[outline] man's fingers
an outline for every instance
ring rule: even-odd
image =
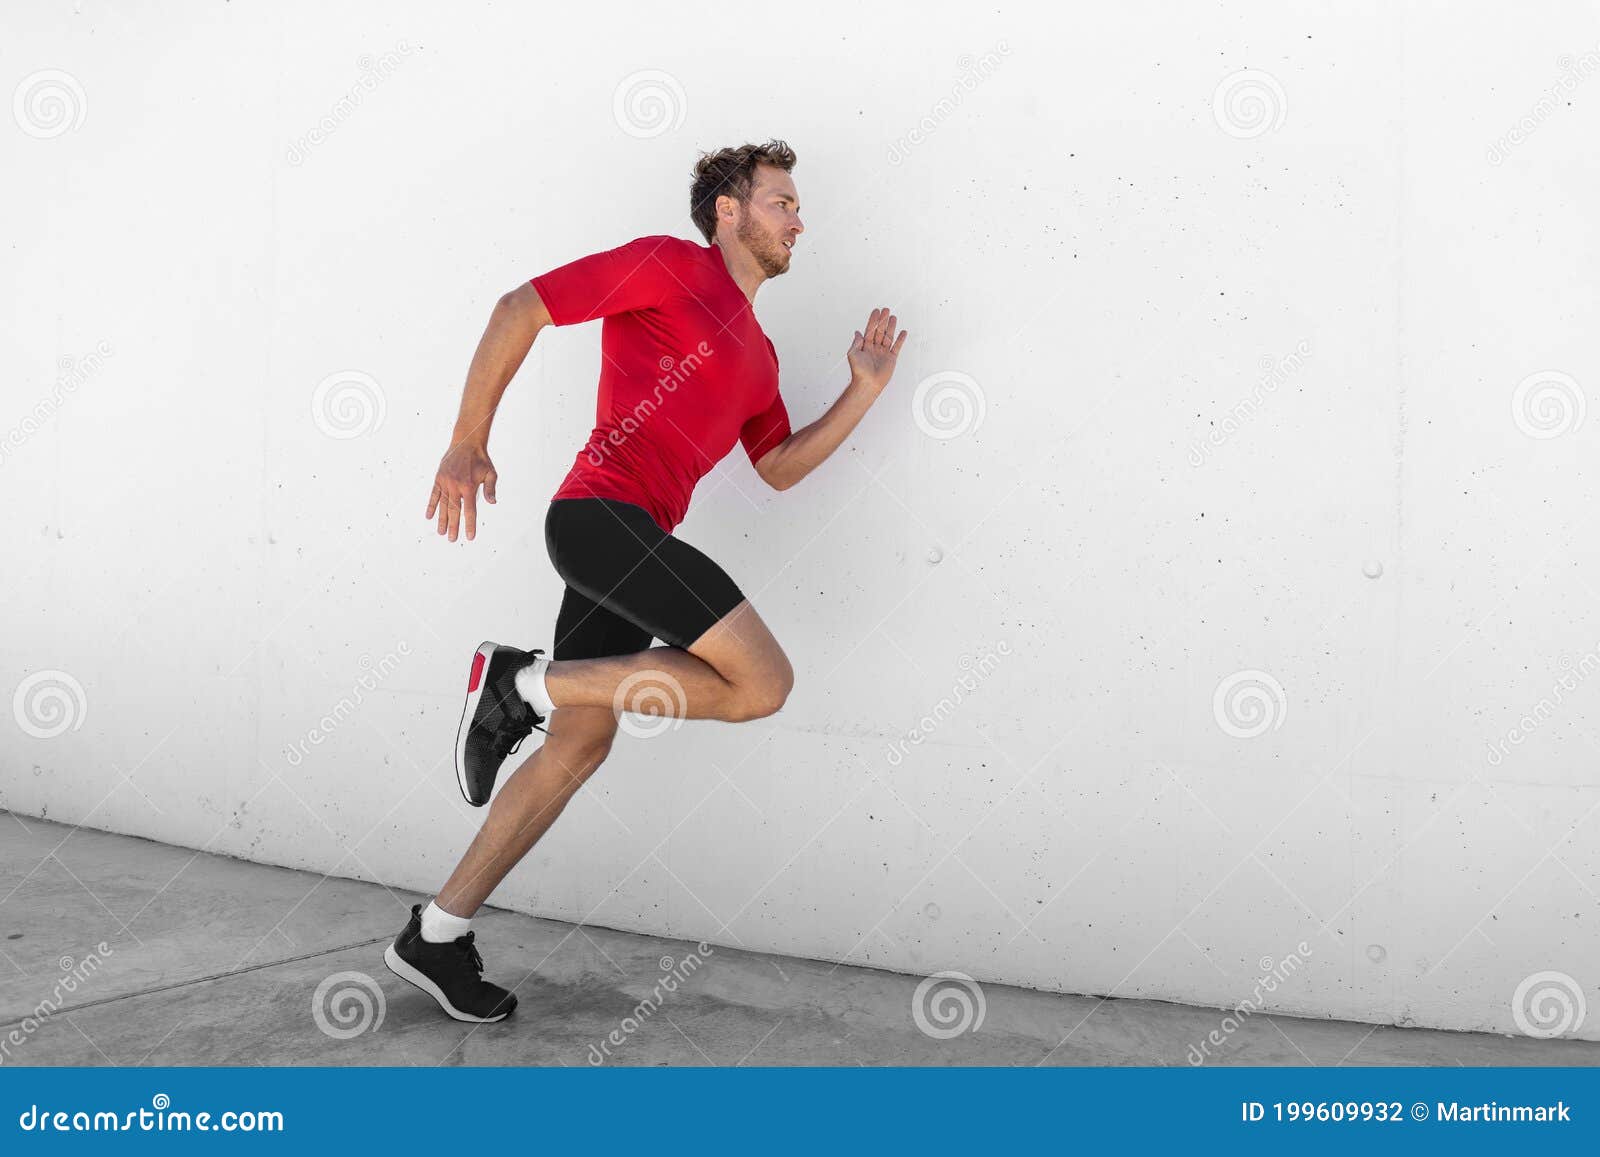
[[[452,495],[448,505],[448,526],[447,537],[449,542],[454,542],[458,540],[461,517],[461,501],[459,496]]]
[[[466,539],[470,541],[475,538],[476,524],[476,505],[477,489],[475,485],[465,493],[464,500],[464,526]]]
[[[901,348],[904,344],[908,335],[909,331],[902,330],[897,338],[891,351],[894,355],[898,355]]]
[[[437,533],[442,536],[448,531],[448,510],[453,500],[452,496],[441,487],[437,515]]]
[[[492,504],[496,503],[496,491],[497,475],[492,469],[486,477],[484,483],[484,495],[487,501]]]
[[[430,496],[425,517],[430,520],[434,519],[440,500],[440,489],[436,481],[433,487]]]

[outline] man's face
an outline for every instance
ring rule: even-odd
[[[804,228],[799,215],[798,195],[791,175],[773,166],[760,165],[756,168],[750,197],[747,203],[734,206],[737,218],[736,237],[750,251],[769,279],[788,271],[793,246]]]

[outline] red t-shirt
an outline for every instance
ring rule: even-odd
[[[666,236],[650,236],[574,261],[531,280],[556,326],[604,318],[601,337],[602,356],[595,426],[554,498],[609,497],[640,505],[669,533],[684,518],[695,484],[740,441],[753,463],[791,434],[789,419],[778,389],[778,356],[716,248]]]

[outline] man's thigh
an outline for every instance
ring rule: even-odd
[[[792,683],[792,668],[780,644],[749,601],[745,600],[707,630],[687,648],[689,653],[711,665],[719,674],[735,683],[775,679]]]

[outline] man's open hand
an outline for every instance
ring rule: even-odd
[[[478,488],[482,485],[484,498],[491,504],[496,502],[495,490],[497,474],[484,446],[474,442],[463,442],[451,447],[441,461],[425,516],[431,520],[437,516],[437,531],[454,543],[463,524],[467,541],[475,538]]]
[[[898,354],[907,337],[907,331],[902,331],[896,336],[896,318],[887,307],[872,311],[864,331],[856,333],[847,355],[853,379],[863,380],[879,391],[886,386],[894,371]]]

